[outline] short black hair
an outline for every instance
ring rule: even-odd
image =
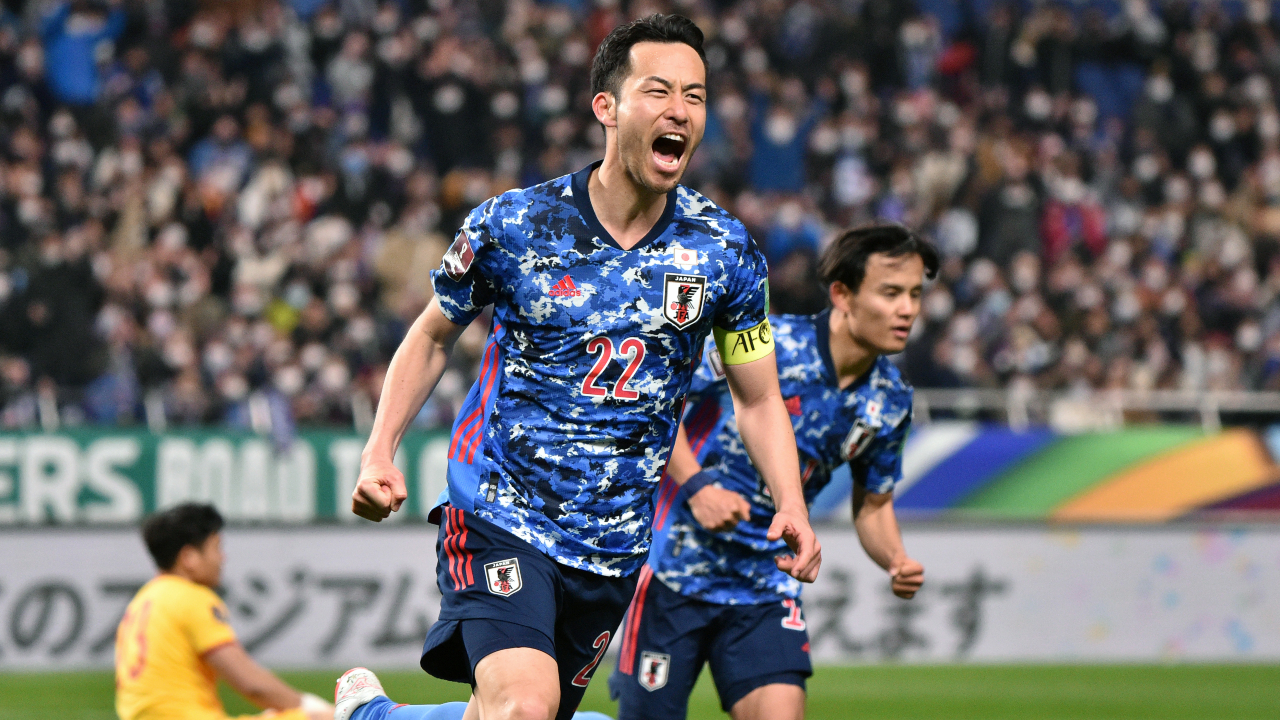
[[[213,505],[190,502],[181,504],[153,515],[146,520],[142,528],[143,539],[151,556],[159,569],[168,570],[173,567],[182,548],[188,545],[199,548],[208,538],[223,529],[224,519]]]
[[[853,292],[857,294],[865,276],[867,259],[874,254],[880,253],[892,257],[918,255],[924,263],[926,277],[931,279],[936,276],[939,266],[939,256],[932,244],[910,229],[897,223],[878,222],[844,231],[827,247],[819,260],[818,268],[821,279],[827,285],[837,281],[841,282]]]
[[[631,72],[629,53],[632,47],[639,42],[682,43],[694,48],[706,68],[706,57],[703,46],[704,34],[692,20],[680,15],[654,14],[614,28],[600,44],[593,59],[590,76],[592,97],[604,91],[618,96],[623,79]]]

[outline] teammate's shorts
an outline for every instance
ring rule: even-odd
[[[437,545],[437,584],[442,596],[440,617],[428,632],[421,660],[422,668],[435,677],[474,685],[474,667],[487,655],[504,649],[526,647],[542,650],[556,659],[560,678],[559,720],[571,718],[634,593],[637,574],[625,577],[606,577],[560,565],[528,543],[509,532],[470,513],[446,506]]]
[[[708,663],[724,710],[728,712],[742,698],[759,687],[779,683],[805,687],[805,679],[812,675],[809,640],[799,600],[753,605],[720,605],[688,597],[671,590],[653,576],[652,569],[646,565],[641,571],[634,600],[628,610],[617,667],[609,680],[611,697],[619,702],[618,720],[680,720],[686,717],[688,698],[704,663]]]

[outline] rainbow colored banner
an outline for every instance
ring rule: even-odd
[[[1280,425],[1263,431],[1235,428],[1208,435],[1195,426],[1139,426],[1112,431],[1065,435],[1040,427],[1018,432],[1005,427],[962,422],[937,422],[913,430],[904,454],[904,479],[895,491],[895,506],[903,516],[948,519],[1048,520],[1070,522],[1162,522],[1220,511],[1256,512],[1280,518]],[[814,503],[814,517],[847,522],[851,481],[846,473],[822,492]]]

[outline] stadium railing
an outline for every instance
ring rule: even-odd
[[[1206,432],[1216,432],[1225,424],[1270,424],[1280,422],[1280,392],[1246,391],[1102,390],[1084,394],[1013,387],[1009,388],[969,388],[951,389],[917,388],[915,394],[915,422],[924,424],[940,418],[975,418],[1007,423],[1012,429],[1021,430],[1034,425],[1049,425],[1060,431],[1098,430],[1145,422],[1199,422]]]

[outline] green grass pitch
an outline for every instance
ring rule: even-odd
[[[809,685],[809,720],[1146,720],[1239,720],[1280,718],[1280,665],[1107,665],[1103,666],[977,665],[969,666],[892,666],[820,667]],[[0,717],[9,720],[109,720],[115,717],[112,708],[113,676],[103,672],[0,674]],[[379,673],[390,696],[399,702],[432,703],[466,699],[466,689],[460,685],[437,681],[420,672]],[[689,720],[724,718],[705,672],[692,699]],[[337,672],[281,672],[292,685],[328,697]],[[602,666],[582,708],[613,714],[604,681],[609,669]],[[253,708],[224,688],[223,697],[231,714],[254,712]]]

